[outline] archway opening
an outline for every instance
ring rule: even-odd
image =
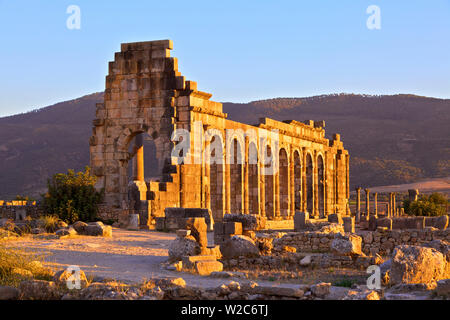
[[[320,156],[319,155],[317,164],[318,176],[318,199],[319,213],[320,217],[323,217],[325,212],[325,201],[324,197],[325,193],[324,187],[325,189],[324,176],[324,162],[322,156]]]
[[[301,163],[300,156],[298,151],[294,151],[294,186],[295,210],[301,210],[301,202],[302,198],[301,191],[302,191],[301,184],[302,183],[301,178]]]
[[[268,219],[273,219],[274,215],[274,182],[272,158],[272,152],[270,146],[266,146],[265,155],[265,161],[263,161],[264,171],[264,183],[265,189],[264,187],[265,193],[264,191],[265,197],[265,212]]]
[[[279,191],[280,211],[280,215],[285,218],[287,218],[289,214],[289,177],[288,158],[287,153],[285,149],[280,149],[279,154]]]
[[[307,204],[306,208],[309,214],[312,215],[314,214],[313,209],[314,209],[313,200],[313,167],[312,158],[310,154],[307,154],[306,159],[306,200]]]
[[[248,157],[248,185],[249,207],[249,214],[259,214],[259,199],[258,176],[258,158],[257,147],[253,142],[249,144]]]
[[[209,201],[210,207],[214,220],[221,221],[223,217],[223,180],[224,171],[223,168],[223,147],[218,137],[214,135],[211,140],[210,146],[215,146],[209,149],[209,178],[210,176],[209,187],[210,192]]]
[[[243,213],[242,207],[243,183],[243,171],[241,146],[237,139],[233,139],[231,147],[232,153],[230,168],[230,182],[231,192],[230,196],[231,204],[231,213]]]

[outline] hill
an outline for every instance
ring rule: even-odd
[[[450,100],[407,95],[375,96],[344,94],[338,94],[303,98],[283,98],[255,101],[243,104],[231,103],[224,103],[224,112],[228,113],[230,119],[251,124],[256,124],[261,116],[281,120],[294,119],[299,121],[310,120],[326,120],[326,130],[328,139],[335,132],[340,133],[345,147],[349,150],[351,158],[350,177],[351,185],[374,186],[409,183],[425,178],[445,177],[450,175]],[[89,139],[95,112],[95,103],[102,101],[103,93],[96,93],[23,114],[0,118],[0,199],[9,199],[19,194],[36,196],[45,191],[47,178],[57,172],[63,172],[70,168],[79,170],[89,163]]]

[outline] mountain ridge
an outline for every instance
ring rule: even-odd
[[[350,175],[351,188],[356,185],[371,186],[406,183],[412,182],[419,179],[450,176],[450,99],[427,97],[408,94],[386,95],[333,94],[296,98],[273,98],[241,103],[223,102],[223,108],[229,119],[250,124],[258,123],[259,118],[266,117],[281,121],[291,119],[301,121],[310,120],[326,120],[326,137],[331,138],[332,133],[340,133],[345,148],[349,150],[351,162]],[[92,128],[92,121],[95,117],[95,103],[103,101],[103,92],[99,92],[16,115],[0,118],[0,198],[11,198],[18,194],[36,196],[44,192],[47,178],[57,172],[64,172],[69,168],[80,170],[89,163],[89,139]]]

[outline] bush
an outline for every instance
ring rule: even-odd
[[[448,200],[444,194],[437,193],[433,193],[430,195],[421,195],[417,201],[410,202],[409,200],[404,200],[403,204],[405,211],[408,215],[419,216],[439,216],[447,214],[446,209],[447,204],[448,206]]]
[[[40,225],[46,230],[46,232],[52,233],[56,231],[58,229],[58,225],[59,219],[57,216],[53,215],[46,215],[39,218]]]
[[[79,172],[75,173],[74,170],[68,170],[68,174],[55,174],[52,178],[48,180],[48,192],[43,197],[43,206],[47,213],[54,215],[69,224],[79,220],[86,221],[93,221],[97,219],[98,206],[101,202],[103,197],[103,190],[99,193],[95,188],[96,178],[90,175],[90,168],[86,167],[84,172]]]

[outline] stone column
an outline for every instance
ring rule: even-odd
[[[225,166],[225,213],[231,213],[231,185],[230,181],[231,177],[230,170],[230,165],[229,163],[225,163],[224,168]],[[226,158],[226,162],[230,160]]]
[[[295,213],[295,185],[294,164],[294,155],[292,151],[291,154],[289,162],[289,170],[288,168],[289,176],[289,184],[290,182],[289,189],[289,210],[288,214],[289,218],[293,217]]]
[[[393,217],[393,210],[392,203],[393,193],[391,192],[389,192],[389,200],[388,204],[389,206],[388,215],[389,217]]]
[[[417,189],[410,189],[408,190],[409,196],[409,200],[410,202],[417,201],[419,193],[419,190]]]
[[[302,157],[301,178],[302,186],[301,191],[302,195],[301,200],[301,210],[302,212],[306,212],[307,210],[307,202],[306,191],[307,193],[306,186],[306,149],[304,146],[302,149]]]
[[[246,137],[245,138],[245,147],[244,152],[245,156],[244,158],[245,160],[243,165],[244,167],[244,178],[243,193],[244,199],[243,206],[243,210],[244,214],[249,214],[249,161],[248,156],[249,144],[249,140],[248,136]]]
[[[397,217],[398,216],[396,201],[396,194],[394,191],[393,196],[393,207],[394,213]]]
[[[377,197],[378,193],[376,191],[374,194],[374,214],[377,218],[378,214],[378,210]]]
[[[370,189],[366,189],[368,188],[364,189],[366,194],[366,216],[368,217],[370,214],[370,202],[369,204],[370,198]]]
[[[280,194],[279,177],[279,173],[280,169],[279,164],[278,162],[278,168],[276,172],[276,174],[274,174],[274,186],[273,190],[274,194],[274,206],[275,212],[274,219],[276,219],[280,218]]]
[[[143,134],[137,134],[135,138],[135,149],[136,147],[135,165],[136,175],[134,180],[140,181],[144,181],[144,155],[143,138]]]
[[[260,212],[261,216],[265,217],[266,216],[265,205],[265,176],[263,171],[265,167],[261,164],[260,160],[258,160],[258,164],[259,182],[259,204]]]
[[[360,222],[361,210],[361,197],[360,190],[361,192],[361,187],[357,187],[355,188],[356,192],[356,210],[355,219],[358,224]]]

